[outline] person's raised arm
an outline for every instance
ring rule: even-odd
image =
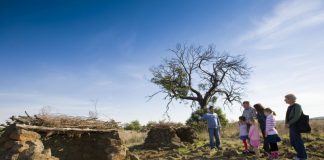
[[[207,114],[203,114],[205,115],[200,116],[200,119],[205,120],[209,119],[208,118]]]

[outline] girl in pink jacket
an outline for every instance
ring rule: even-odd
[[[259,152],[260,140],[260,136],[258,128],[256,124],[257,122],[256,123],[255,119],[251,119],[249,122],[251,125],[248,136],[249,136],[250,141],[250,145],[252,146],[254,151],[256,155],[256,158],[259,158]]]

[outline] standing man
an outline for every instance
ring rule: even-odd
[[[250,106],[250,102],[248,101],[244,101],[242,105],[244,109],[243,112],[242,116],[245,117],[246,121],[248,121],[248,122],[252,120],[254,118],[256,118],[256,110]],[[251,125],[250,123],[247,123],[247,133],[249,133]],[[252,151],[252,146],[250,145],[250,153],[254,153],[253,149]],[[250,144],[250,140],[248,138],[248,143]]]
[[[250,121],[251,119],[256,118],[256,110],[250,106],[250,102],[248,101],[244,101],[242,105],[244,109],[243,112],[242,117],[243,115],[246,119],[246,121]],[[247,131],[249,134],[249,130],[251,125],[249,124],[247,124]]]
[[[214,111],[214,107],[212,106],[210,106],[208,111],[209,112],[205,114],[200,118],[206,120],[207,120],[208,128],[209,137],[210,141],[210,145],[211,149],[214,149],[216,147],[217,149],[221,150],[220,143],[220,138],[219,136],[221,124],[220,123],[218,116]],[[214,139],[215,137],[216,142],[216,146],[215,146]]]

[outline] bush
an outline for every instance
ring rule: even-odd
[[[157,122],[153,121],[149,121],[145,127],[146,129],[150,129],[158,124]]]
[[[126,124],[124,129],[127,130],[133,130],[138,131],[142,129],[141,125],[138,120],[136,120],[131,122],[127,124]]]
[[[190,117],[186,122],[186,124],[192,127],[197,131],[201,131],[206,130],[207,126],[207,125],[206,121],[201,120],[199,117],[207,113],[209,111],[205,108],[203,109],[198,109],[192,113]],[[218,116],[222,127],[226,127],[228,123],[228,119],[227,121],[226,116],[221,109],[222,108],[216,108],[214,111]]]

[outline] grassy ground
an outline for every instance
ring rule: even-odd
[[[207,132],[203,132],[199,133],[199,139],[195,143],[191,144],[185,144],[181,147],[176,149],[166,150],[161,149],[159,150],[147,150],[143,149],[142,145],[144,141],[146,134],[134,132],[130,133],[124,132],[122,136],[124,141],[131,151],[137,154],[142,159],[149,159],[154,160],[165,159],[169,159],[173,160],[178,159],[186,159],[190,160],[197,159],[219,159],[223,160],[227,159],[240,160],[245,160],[255,159],[255,155],[251,154],[246,155],[241,153],[243,146],[241,142],[238,138],[238,130],[236,124],[231,124],[222,130],[221,137],[221,141],[223,150],[219,151],[214,150],[210,150],[208,146],[208,136]],[[303,135],[307,152],[309,156],[309,159],[314,160],[324,159],[324,120],[315,120],[311,121],[312,130],[312,134],[305,134]],[[288,131],[284,127],[282,123],[277,126],[281,139],[282,137],[282,142],[279,143],[279,148],[281,156],[280,160],[281,159],[288,159],[292,158],[295,154],[293,148],[289,146]],[[266,159],[266,155],[261,152],[261,159]]]

